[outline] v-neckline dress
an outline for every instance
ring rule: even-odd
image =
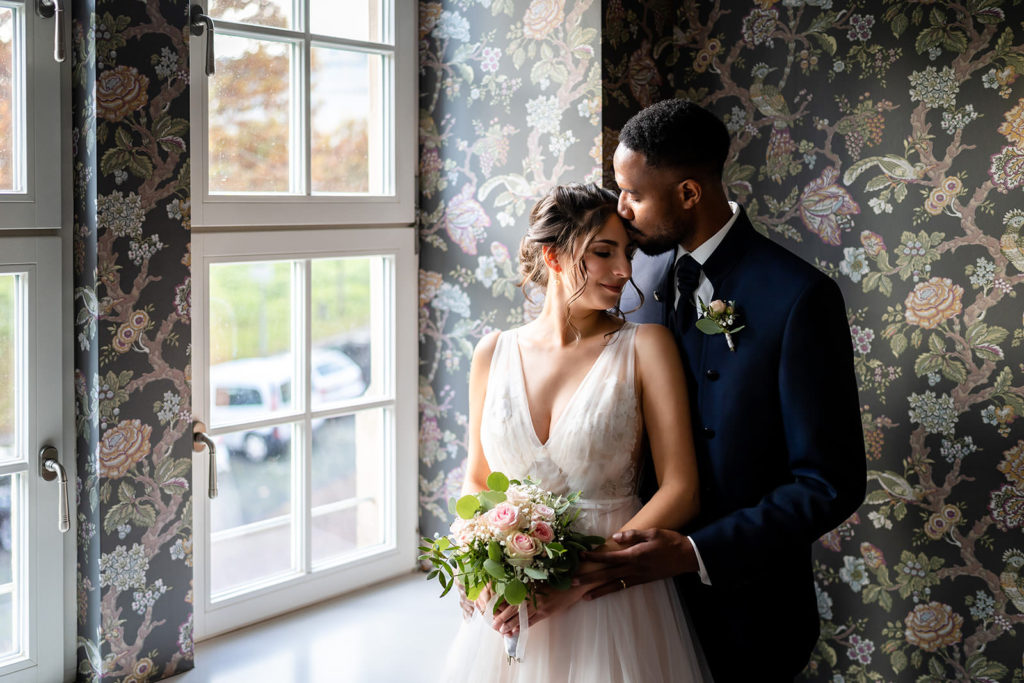
[[[626,523],[642,506],[637,495],[639,450],[642,422],[635,372],[635,337],[638,326],[627,322],[607,343],[549,431],[547,442],[539,441],[530,413],[517,328],[500,334],[492,357],[481,422],[481,441],[489,467],[513,478],[531,477],[543,487],[561,495],[582,491],[578,527],[584,532],[608,537]],[[524,661],[507,664],[501,635],[490,627],[490,619],[477,614],[463,623],[451,646],[442,677],[442,681],[549,683],[647,683],[703,681],[691,634],[672,582],[665,580],[635,586],[592,601],[580,601],[567,610],[530,626]]]

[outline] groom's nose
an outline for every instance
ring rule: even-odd
[[[618,214],[624,219],[631,222],[634,218],[632,210],[629,206],[625,193],[620,193],[618,198],[617,209]]]

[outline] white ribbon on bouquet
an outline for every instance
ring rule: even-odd
[[[529,626],[527,600],[523,600],[519,605],[518,612],[519,632],[516,634],[506,634],[503,636],[506,654],[510,664],[513,659],[518,662],[523,660],[528,636]],[[498,596],[493,594],[490,599],[487,606],[487,615],[493,615]]]

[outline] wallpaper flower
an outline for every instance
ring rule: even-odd
[[[191,455],[189,273],[188,54],[186,19],[189,4],[170,0],[146,3],[79,0],[72,6],[73,67],[75,375],[78,466],[78,679],[150,681],[192,668]]]
[[[1024,180],[1024,26],[1024,7],[1011,0],[852,0],[759,0],[755,2],[606,1],[603,11],[605,179],[612,180],[610,159],[620,127],[642,105],[668,97],[686,97],[716,111],[734,136],[725,182],[760,231],[804,257],[840,282],[848,307],[869,460],[868,497],[860,511],[820,541],[814,553],[822,636],[805,676],[820,681],[1007,681],[1024,679],[1024,429],[1024,333],[1019,296],[1024,289],[1024,212],[1019,208]]]

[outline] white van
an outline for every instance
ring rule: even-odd
[[[215,425],[240,424],[273,417],[276,412],[293,410],[292,392],[293,360],[292,354],[280,354],[274,356],[234,360],[211,366],[212,420]],[[367,387],[361,368],[345,353],[332,349],[314,348],[311,359],[312,379],[311,391],[313,408],[321,409],[337,402],[362,396]],[[259,462],[285,451],[289,447],[290,431],[284,428],[274,426],[224,434],[223,443],[231,453],[244,456],[251,461]],[[312,425],[315,430],[323,420],[314,420]]]

